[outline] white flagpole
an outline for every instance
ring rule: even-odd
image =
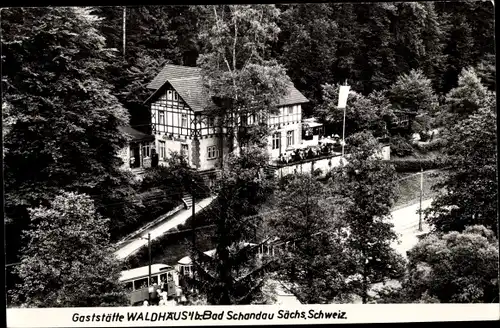
[[[346,108],[348,96],[350,88],[345,81],[344,86],[340,86],[339,95],[338,106],[336,107],[341,108],[343,108],[344,113],[343,114],[343,125],[342,146],[342,156],[341,160],[342,162],[345,154],[344,147],[345,149],[345,132],[346,112]]]
[[[346,112],[346,106],[344,106],[343,121],[343,127],[342,144],[342,159],[344,158],[344,154],[345,138],[345,128]]]

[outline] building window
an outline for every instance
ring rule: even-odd
[[[178,93],[174,91],[173,94],[173,99],[176,101],[178,101]]]
[[[182,144],[181,147],[181,155],[184,156],[188,156],[188,154],[189,146],[186,144]]]
[[[288,109],[288,114],[293,114],[293,112],[294,106],[289,106]]]
[[[187,116],[186,114],[182,114],[181,119],[181,127],[183,128],[187,128]]]
[[[217,146],[211,146],[207,147],[207,155],[208,159],[214,159],[218,158],[219,152]]]
[[[172,94],[172,90],[168,90],[167,93],[167,100],[172,100],[173,96]]]
[[[142,150],[143,157],[150,157],[150,153],[151,147],[150,145],[143,145]]]
[[[287,147],[294,144],[294,132],[292,129],[291,131],[287,131]]]
[[[163,111],[159,111],[159,122],[161,125],[165,125],[165,112]]]
[[[281,132],[280,134],[279,132],[274,134],[273,133],[272,140],[272,149],[279,149],[280,147]]]
[[[209,128],[214,127],[215,123],[215,119],[213,117],[209,117],[207,121],[208,125]]]
[[[166,157],[166,145],[165,141],[159,141],[159,156],[161,159],[165,159]]]
[[[240,114],[240,125],[242,126],[246,126],[248,122],[247,115],[242,114],[241,116]]]

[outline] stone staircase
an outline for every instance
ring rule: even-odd
[[[187,209],[191,208],[193,204],[193,200],[191,194],[185,193],[184,193],[182,197],[182,201],[184,202],[186,209]]]
[[[277,169],[275,167],[269,166],[265,166],[263,170],[265,175],[268,177],[272,177],[275,176],[276,172]]]

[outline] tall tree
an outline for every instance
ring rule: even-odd
[[[397,81],[392,85],[388,91],[388,96],[392,104],[397,108],[405,110],[409,110],[417,114],[430,113],[434,113],[438,106],[438,99],[433,89],[431,80],[426,77],[421,70],[411,70],[408,74],[404,74],[398,77]]]
[[[29,240],[22,257],[21,263],[16,269],[22,281],[13,294],[16,301],[28,307],[75,307],[122,306],[127,303],[123,286],[118,281],[120,274],[121,267],[109,246],[109,219],[104,219],[97,213],[92,200],[89,196],[70,192],[63,192],[55,197],[51,202],[49,207],[41,206],[30,210],[32,228],[24,234]]]
[[[477,112],[479,108],[488,106],[488,104],[495,101],[494,94],[483,85],[474,68],[470,67],[463,69],[458,78],[458,85],[449,92],[446,97],[446,103],[449,107],[449,111],[456,116],[452,122],[465,118],[470,115]]]
[[[351,90],[347,101],[345,123],[345,128],[346,136],[365,130],[370,130],[378,137],[383,136],[386,132],[386,127],[394,120],[394,115],[391,104],[383,92],[372,92],[370,95],[366,96]],[[323,90],[323,102],[316,108],[316,112],[319,118],[329,125],[333,133],[341,134],[343,127],[344,112],[342,108],[338,108],[339,84],[332,85],[328,84],[322,86]]]
[[[497,302],[499,294],[498,275],[498,261],[499,256],[498,243],[493,231],[487,229],[483,226],[469,226],[461,233],[455,231],[444,234],[431,235],[418,243],[409,253],[409,271],[407,275],[407,280],[402,284],[408,298],[413,301],[421,299],[424,294],[437,298],[441,303],[486,303]]]
[[[334,174],[330,185],[334,193],[348,200],[344,206],[344,221],[348,230],[347,247],[353,254],[352,258],[358,278],[356,278],[358,293],[362,298],[364,304],[368,301],[369,284],[398,276],[401,272],[402,258],[391,247],[391,242],[397,238],[390,222],[390,210],[395,198],[395,172],[393,167],[388,166],[377,158],[378,143],[368,131],[352,135],[347,141],[351,155],[348,159],[349,163],[343,167],[339,167]]]
[[[230,150],[239,151],[239,140],[237,136],[237,128],[247,122],[240,122],[241,116],[248,117],[255,116],[257,122],[266,123],[269,113],[274,113],[280,100],[288,92],[289,79],[286,75],[284,68],[269,56],[269,44],[276,40],[279,30],[276,21],[280,12],[274,5],[220,5],[211,7],[211,15],[201,36],[206,44],[206,52],[198,58],[198,64],[202,69],[202,74],[207,93],[215,102],[214,106],[209,106],[210,115],[218,117],[219,128],[221,135],[221,147],[224,142],[224,135],[223,128],[228,129],[229,143]]]
[[[491,103],[487,108],[480,108],[477,112],[466,119],[457,123],[443,137],[445,142],[444,153],[447,157],[449,171],[445,178],[433,187],[440,192],[433,202],[431,207],[427,211],[427,219],[432,223],[436,230],[444,232],[453,231],[462,231],[466,226],[479,224],[495,231],[498,225],[497,196],[498,185],[497,176],[497,130],[496,121],[497,117],[495,104]]]
[[[272,191],[272,180],[268,180],[260,173],[268,159],[266,151],[256,147],[251,147],[239,156],[230,153],[220,174],[216,189],[217,196],[211,208],[214,213],[215,236],[214,240],[216,247],[215,252],[212,257],[206,256],[194,247],[192,254],[195,266],[196,274],[192,282],[201,295],[205,295],[209,304],[214,305],[251,304],[262,297],[262,288],[266,282],[265,272],[270,262],[266,260],[259,262],[256,256],[258,246],[250,246],[249,242],[259,245],[260,241],[256,240],[256,236],[260,223],[260,219],[257,215],[260,207]]]
[[[306,97],[311,100],[309,107],[315,106],[321,97],[321,84],[334,83],[333,74],[329,74],[336,60],[336,49],[339,37],[337,22],[333,18],[335,9],[331,4],[325,3],[300,4],[286,5],[280,19],[280,27],[282,31],[279,36],[281,47],[276,52],[280,62],[287,68],[288,74],[299,90],[303,90]]]
[[[128,176],[119,169],[123,161],[116,154],[125,145],[126,139],[117,127],[128,123],[128,115],[110,91],[110,87],[104,80],[107,61],[112,54],[104,46],[104,39],[97,29],[99,19],[86,8],[59,7],[55,8],[13,8],[2,11],[2,32],[4,101],[10,106],[5,118],[9,122],[8,131],[4,138],[5,156],[4,160],[6,215],[14,222],[7,226],[7,247],[8,261],[14,261],[18,251],[20,231],[26,229],[29,223],[28,207],[47,206],[49,201],[62,189],[87,193],[95,199],[99,213],[107,217],[112,217],[118,226],[120,220],[129,220],[133,214],[135,206],[130,204],[135,195]]]
[[[280,258],[280,264],[277,272],[279,280],[285,283],[290,291],[302,304],[321,304],[347,299],[351,291],[348,277],[355,272],[355,267],[350,260],[350,253],[346,246],[347,235],[346,230],[341,219],[342,213],[338,213],[344,200],[329,196],[325,186],[310,175],[296,175],[276,195],[277,200],[276,205],[278,212],[270,215],[269,223],[273,236],[279,238],[280,243],[287,246]]]
[[[494,13],[494,5],[489,1],[477,1],[467,0],[458,2],[436,2],[434,5],[442,23],[443,30],[445,34],[445,40],[447,40],[444,51],[447,56],[447,68],[442,77],[443,91],[447,91],[456,85],[457,78],[463,68],[470,66],[475,66],[486,54],[495,54]]]

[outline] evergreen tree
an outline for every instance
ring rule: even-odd
[[[450,123],[467,117],[472,114],[477,113],[478,109],[482,107],[488,106],[489,103],[495,101],[493,93],[486,88],[481,82],[480,78],[478,77],[473,67],[463,69],[458,79],[458,86],[452,89],[446,96],[446,103],[449,107],[449,111],[455,116]]]
[[[15,301],[29,307],[78,307],[121,306],[126,305],[127,301],[123,286],[118,281],[121,268],[120,264],[114,256],[109,244],[109,219],[104,219],[97,213],[92,200],[89,196],[70,192],[63,192],[55,197],[51,202],[49,207],[41,206],[30,210],[32,229],[26,231],[25,235],[29,240],[21,259],[21,264],[15,269],[23,281],[13,293]]]

